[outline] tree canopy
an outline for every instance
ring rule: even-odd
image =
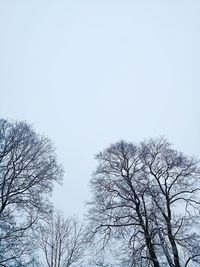
[[[53,189],[53,184],[62,180],[63,171],[61,166],[57,161],[54,148],[51,142],[48,138],[38,135],[28,123],[24,122],[10,122],[1,118],[0,123],[0,249],[0,266],[8,266],[12,260],[21,262],[25,255],[29,253],[32,241],[30,232],[39,220],[51,212],[52,206],[48,199]]]
[[[122,141],[115,143],[96,155],[97,166],[90,182],[92,194],[88,216],[89,220],[89,226],[85,226],[75,217],[66,218],[59,212],[55,212],[49,198],[52,192],[55,182],[61,183],[63,175],[63,168],[58,162],[52,142],[47,138],[36,133],[31,125],[24,122],[12,122],[1,118],[0,123],[0,266],[21,266],[40,265],[39,261],[32,253],[35,248],[43,250],[46,260],[46,264],[50,267],[67,267],[80,263],[85,255],[86,248],[95,251],[95,245],[101,243],[104,249],[113,244],[112,250],[116,251],[121,264],[128,266],[177,267],[200,266],[200,167],[199,160],[192,156],[187,156],[177,150],[164,138],[148,139],[138,144]],[[101,254],[97,252],[98,258],[86,261],[98,266],[107,266]],[[89,239],[92,246],[87,246]]]
[[[111,237],[119,238],[123,241],[122,252],[129,254],[129,264],[136,266],[149,266],[159,267],[163,265],[173,267],[187,267],[189,263],[193,262],[193,266],[200,263],[200,237],[199,233],[200,211],[199,190],[200,192],[200,174],[199,161],[194,157],[189,157],[180,152],[176,151],[165,138],[158,138],[146,140],[138,144],[121,141],[110,146],[96,156],[98,165],[91,181],[91,186],[93,194],[89,216],[92,223],[94,232],[98,233],[104,241],[104,245]]]

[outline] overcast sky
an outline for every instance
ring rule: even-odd
[[[89,200],[89,182],[91,175],[95,168],[94,155],[105,148],[110,144],[121,139],[138,142],[148,137],[154,137],[164,135],[180,150],[187,154],[200,156],[200,0],[167,0],[163,1],[109,0],[53,0],[0,0],[0,117],[18,120],[25,120],[33,125],[37,132],[44,134],[53,140],[59,158],[65,167],[64,187],[56,187],[54,198],[55,205],[67,215],[75,213],[84,214],[86,210],[84,202]]]

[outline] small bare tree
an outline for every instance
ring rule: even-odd
[[[38,238],[39,244],[41,248],[45,255],[46,262],[49,267],[68,267],[76,263],[79,263],[82,258],[83,258],[86,247],[87,242],[86,241],[86,236],[83,224],[80,223],[77,218],[73,217],[68,217],[66,220],[60,212],[54,212],[52,216],[51,220],[44,225],[40,227]]]
[[[0,122],[0,266],[11,266],[12,261],[21,262],[22,256],[30,252],[30,246],[32,239],[30,238],[31,230],[40,218],[46,216],[51,209],[51,205],[48,200],[48,196],[52,191],[54,181],[61,181],[63,172],[62,167],[58,164],[52,144],[48,139],[35,133],[32,127],[25,122],[11,122],[1,119]]]
[[[149,140],[136,145],[122,141],[110,146],[96,157],[99,163],[95,173],[91,181],[91,185],[93,192],[93,200],[90,204],[89,216],[95,233],[99,234],[105,243],[113,236],[125,241],[122,248],[126,248],[129,253],[131,264],[135,266],[149,266],[159,267],[164,264],[171,267],[178,267],[182,266],[187,267],[191,262],[198,263],[200,247],[199,225],[200,213],[200,204],[199,200],[200,180],[199,162],[194,158],[187,157],[181,153],[171,148],[171,145],[163,138]]]

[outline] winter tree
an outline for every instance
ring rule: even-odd
[[[164,138],[146,140],[138,145],[122,141],[112,145],[97,155],[98,165],[96,170],[91,180],[91,186],[93,194],[93,199],[90,204],[89,217],[93,228],[93,232],[100,236],[103,240],[104,244],[113,237],[117,238],[123,243],[122,252],[129,255],[129,263],[133,266],[146,266],[148,265],[156,267],[165,266],[176,267],[199,266],[200,262],[200,193],[200,174],[199,161],[194,157],[189,157],[180,152],[176,151]]]
[[[77,218],[71,217],[66,218],[59,212],[57,211],[52,214],[51,219],[41,226],[38,232],[38,242],[39,246],[42,250],[45,256],[45,261],[48,267],[68,267],[74,264],[78,264],[83,259],[84,253],[86,249],[87,241],[85,229],[83,224],[79,222]]]
[[[48,198],[52,191],[54,182],[61,182],[63,171],[61,166],[58,164],[53,146],[49,139],[39,135],[34,131],[32,127],[25,122],[10,122],[1,118],[0,123],[0,266],[10,266],[13,261],[20,264],[23,262],[23,259],[27,259],[31,249],[32,240],[31,235],[31,231],[38,221],[48,215],[52,208]]]

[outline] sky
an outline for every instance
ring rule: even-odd
[[[90,199],[89,182],[96,165],[94,155],[104,149],[110,144],[122,139],[135,142],[139,142],[148,137],[157,137],[163,135],[178,149],[189,155],[200,156],[200,48],[200,0],[168,0],[164,1],[156,0],[97,0],[0,0],[0,117],[13,120],[24,120],[33,125],[36,131],[49,137],[54,143],[59,160],[63,164],[65,171],[63,186],[56,186],[53,196],[54,205],[68,216],[75,213],[81,216],[87,212],[86,202]]]

